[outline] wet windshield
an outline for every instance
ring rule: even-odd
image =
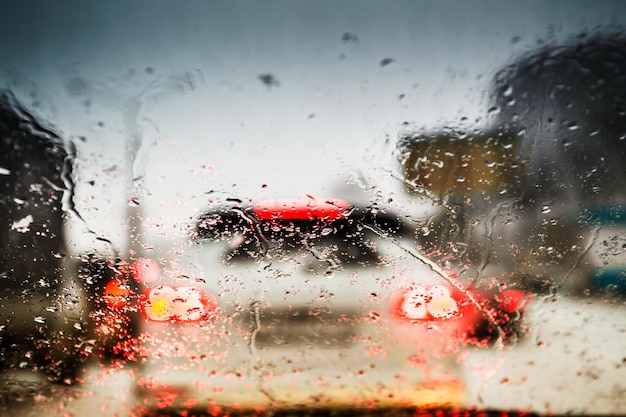
[[[106,3],[31,0],[0,6],[0,220],[0,415],[74,416],[233,415],[347,415],[626,414],[624,307],[626,288],[626,5],[618,1],[508,2],[308,1],[150,1]]]

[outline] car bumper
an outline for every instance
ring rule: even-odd
[[[203,357],[194,356],[193,360],[177,360],[170,355],[157,360],[153,359],[144,363],[133,392],[138,406],[138,414],[147,416],[161,413],[191,411],[210,414],[235,411],[246,413],[309,410],[360,410],[423,408],[459,408],[465,401],[465,388],[456,374],[456,366],[452,358],[437,358],[423,356],[406,346],[398,345],[379,350],[368,341],[337,349],[310,346],[293,349],[286,347],[251,352],[249,346],[242,345],[221,353],[213,352]]]

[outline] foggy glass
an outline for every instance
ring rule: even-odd
[[[626,286],[626,35],[626,6],[616,1],[495,2],[349,1],[233,1],[45,2],[35,0],[0,6],[0,202],[0,414],[121,416],[259,414],[451,415],[455,413],[626,414],[623,311]]]

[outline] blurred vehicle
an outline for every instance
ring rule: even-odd
[[[581,267],[587,269],[586,280],[576,283],[582,287],[576,289],[578,293],[601,296],[608,300],[622,301],[626,291],[626,204],[616,205],[598,205],[585,208],[571,216],[570,222],[587,227],[587,232],[591,237],[588,245],[585,249],[584,263]]]
[[[626,76],[626,41],[620,33],[600,33],[593,35],[582,35],[563,45],[548,45],[521,57],[497,73],[493,83],[493,104],[486,126],[441,128],[424,131],[403,132],[398,145],[401,165],[409,192],[422,194],[433,200],[442,210],[424,227],[433,234],[422,236],[423,245],[433,254],[443,254],[451,245],[457,255],[448,261],[468,265],[465,275],[476,280],[478,284],[495,276],[533,291],[545,293],[561,290],[581,295],[594,286],[595,273],[600,264],[588,255],[597,238],[584,220],[573,221],[581,211],[621,205],[626,201]]]
[[[80,285],[67,269],[64,218],[66,206],[71,203],[71,159],[60,137],[42,125],[21,106],[11,94],[2,91],[0,95],[0,347],[0,364],[5,369],[41,369],[54,381],[72,383],[89,353],[85,330],[84,299]]]
[[[118,275],[108,283],[102,295],[108,306],[124,313],[140,310],[144,315],[136,345],[127,347],[140,362],[136,395],[139,410],[149,415],[154,411],[245,409],[251,410],[348,409],[403,407],[459,407],[463,400],[463,385],[456,374],[454,354],[467,345],[485,346],[513,341],[525,330],[521,317],[529,297],[521,290],[497,287],[483,292],[467,290],[456,281],[454,272],[441,270],[415,251],[415,229],[399,215],[379,209],[355,207],[342,199],[304,199],[262,200],[249,207],[239,201],[204,213],[186,239],[169,248],[154,248],[159,257],[134,259],[125,276]]]
[[[125,302],[123,297],[138,290],[138,285],[131,286],[134,281],[129,279],[131,275],[131,265],[119,258],[111,259],[96,253],[88,253],[79,257],[74,268],[85,295],[85,306],[84,311],[87,318],[87,327],[91,348],[90,357],[101,363],[117,365],[124,365],[130,359],[134,359],[131,355],[134,339],[137,335],[140,313],[138,309],[129,309]]]

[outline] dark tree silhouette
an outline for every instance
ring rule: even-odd
[[[40,123],[8,92],[0,92],[0,367],[11,368],[26,362],[33,368],[45,371],[53,381],[71,383],[83,358],[79,349],[80,323],[73,314],[79,303],[75,286],[65,280],[64,261],[66,254],[66,242],[63,205],[70,193],[72,168],[71,158],[61,137]]]
[[[548,45],[518,58],[496,74],[493,85],[493,100],[499,111],[495,124],[517,131],[521,136],[520,159],[525,165],[525,197],[534,201],[550,202],[555,207],[570,210],[572,204],[584,205],[620,201],[626,198],[626,39],[621,32],[580,35],[563,45]]]

